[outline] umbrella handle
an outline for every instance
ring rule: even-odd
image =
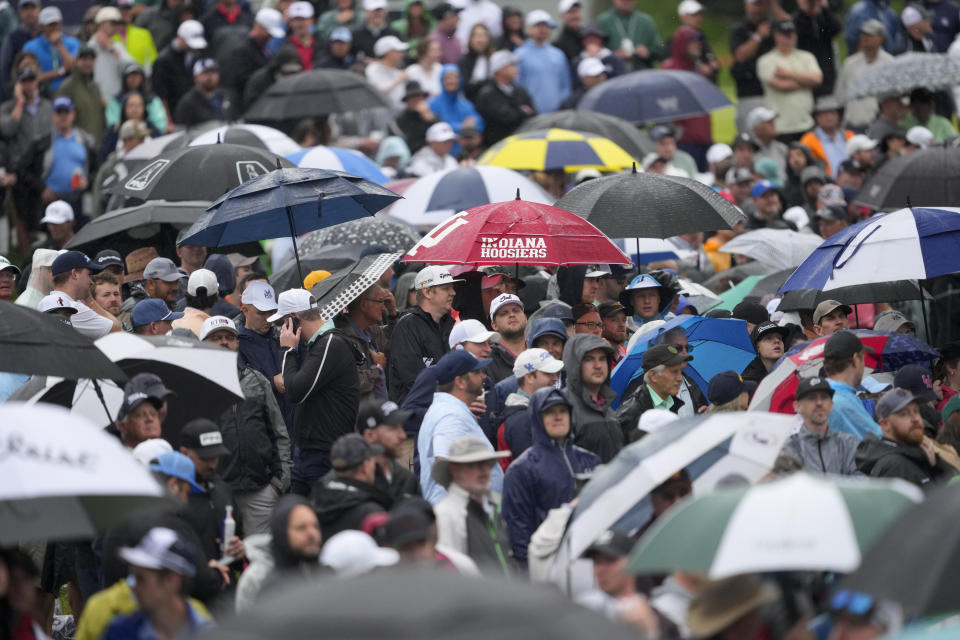
[[[109,426],[115,429],[116,427],[107,404],[100,385],[98,379],[91,379],[97,396],[107,416],[109,422]]]
[[[855,246],[851,254],[845,259],[841,263],[840,258],[856,237],[856,235],[853,236],[846,241],[841,249],[836,255],[833,260],[833,269],[834,271],[843,267],[852,259],[863,245],[875,232],[879,231],[883,224],[878,224]],[[833,271],[831,271],[831,280],[833,277]]]
[[[291,234],[299,278],[299,287],[303,287],[304,279],[297,243],[297,239],[294,220],[291,208],[287,205],[285,209]],[[318,203],[318,208],[322,207],[322,195]]]

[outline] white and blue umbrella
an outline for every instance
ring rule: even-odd
[[[813,289],[828,291],[844,287],[884,282],[927,279],[960,271],[960,208],[908,208],[876,216],[851,226],[826,240],[801,264],[781,288],[781,292],[799,289]]]
[[[552,205],[555,199],[530,179],[510,169],[497,166],[484,165],[451,169],[431,174],[419,179],[403,193],[404,199],[395,203],[386,213],[392,217],[418,227],[432,228],[457,213],[477,206],[515,199],[519,188],[521,200]]]
[[[200,146],[206,144],[214,144],[218,142],[245,145],[265,148],[274,153],[285,156],[299,152],[302,148],[293,139],[283,132],[272,127],[256,124],[230,124],[207,130],[193,137],[188,146]]]
[[[300,150],[285,156],[297,166],[303,168],[314,168],[346,172],[366,179],[377,184],[384,184],[390,180],[372,160],[355,150],[321,145]]]

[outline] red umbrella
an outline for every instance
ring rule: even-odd
[[[403,257],[403,261],[421,263],[489,265],[520,264],[530,265],[631,264],[630,259],[604,234],[580,216],[553,206],[524,201],[519,199],[479,206],[456,214],[433,229]]]

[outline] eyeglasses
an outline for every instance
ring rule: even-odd
[[[382,305],[386,305],[387,303],[387,299],[365,298],[363,299],[367,301],[373,302],[376,304]]]
[[[694,349],[693,345],[685,344],[683,345],[672,345],[676,350],[681,351],[686,351],[689,355]]]
[[[590,329],[598,329],[603,327],[603,324],[599,322],[575,322],[574,324],[578,326],[585,326]]]

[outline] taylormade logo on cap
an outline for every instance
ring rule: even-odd
[[[420,289],[464,281],[461,279],[454,279],[447,268],[437,266],[429,266],[419,271],[416,277],[415,284],[415,289]]]
[[[486,237],[481,236],[480,258],[494,258],[510,260],[529,259],[547,259],[547,248],[544,238],[540,237],[532,238],[506,238]]]

